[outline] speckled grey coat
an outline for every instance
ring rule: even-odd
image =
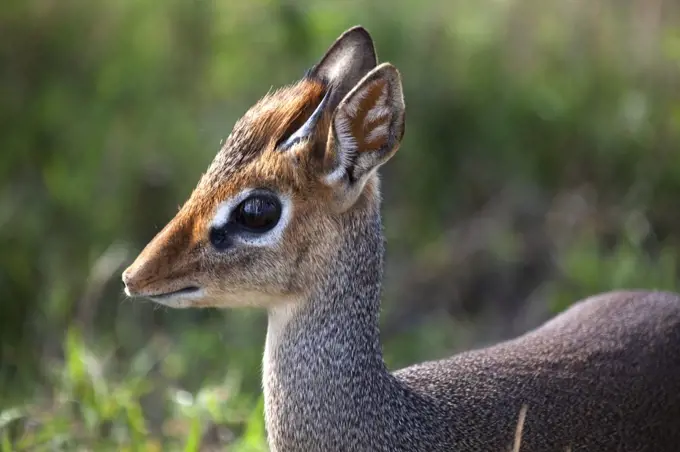
[[[270,312],[270,323],[277,324],[279,315],[291,315],[282,331],[270,331],[268,341],[277,345],[266,353],[265,379],[267,424],[273,451],[507,451],[512,444],[521,406],[528,405],[520,451],[593,451],[668,452],[680,450],[680,296],[661,292],[619,292],[596,296],[579,303],[541,327],[514,340],[440,361],[424,363],[391,373],[384,367],[377,324],[383,261],[383,237],[378,210],[357,212],[345,218],[345,242],[314,298],[294,313]]]

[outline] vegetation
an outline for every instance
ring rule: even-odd
[[[124,299],[119,273],[186,198],[237,118],[269,88],[297,80],[343,30],[359,22],[369,29],[377,42],[380,61],[392,61],[402,71],[408,112],[406,139],[397,156],[383,170],[388,262],[383,321],[386,359],[392,368],[517,334],[588,293],[624,287],[678,289],[680,152],[680,8],[668,0],[543,1],[525,0],[407,2],[259,0],[244,2],[192,0],[90,2],[85,0],[9,0],[0,7],[0,182],[0,442],[3,450],[206,450],[265,451],[259,371],[266,321],[261,311],[172,311]]]

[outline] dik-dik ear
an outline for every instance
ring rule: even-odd
[[[377,61],[376,53],[373,41],[367,30],[359,25],[349,29],[340,35],[322,58],[309,72],[310,76],[324,81],[332,88],[326,107],[332,111],[349,91],[371,70],[375,68]]]
[[[326,93],[311,114],[302,125],[298,124],[297,120],[291,123],[289,129],[283,134],[277,147],[281,150],[287,150],[300,141],[310,139],[317,130],[319,121],[324,114],[333,112],[341,101],[348,93],[370,70],[374,69],[377,63],[377,59],[373,41],[367,30],[360,26],[355,26],[341,34],[317,64],[308,71],[307,78],[313,80],[320,81],[326,87]],[[306,115],[300,115],[301,119]]]
[[[353,203],[361,192],[369,176],[396,153],[405,130],[405,106],[400,74],[396,68],[387,62],[380,65],[366,75],[344,98],[333,113],[330,132],[323,164],[323,182],[335,188],[344,206]]]

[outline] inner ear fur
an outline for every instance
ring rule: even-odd
[[[355,26],[343,32],[329,48],[319,62],[310,69],[301,83],[322,86],[324,93],[328,92],[329,98],[324,101],[323,114],[318,119],[332,113],[339,103],[356,84],[370,71],[376,67],[377,58],[372,38],[366,29],[360,26]],[[323,96],[315,100],[315,106],[309,102],[297,112],[282,131],[276,142],[277,148],[296,133],[310,137],[316,129],[317,123],[306,123]],[[324,133],[329,129],[325,126]]]
[[[364,76],[339,104],[332,117],[330,134],[324,161],[324,179],[329,184],[343,183],[349,185],[359,185],[358,190],[362,188],[366,178],[394,155],[397,151],[405,131],[405,106],[400,73],[391,63],[383,63]]]

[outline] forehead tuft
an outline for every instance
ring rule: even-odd
[[[230,180],[234,174],[251,163],[262,155],[264,151],[272,146],[285,131],[288,126],[310,105],[316,104],[324,93],[325,87],[322,82],[309,78],[305,78],[298,83],[281,88],[264,96],[239,119],[234,126],[232,131],[199,183],[199,187],[205,190],[215,190],[222,184]]]

